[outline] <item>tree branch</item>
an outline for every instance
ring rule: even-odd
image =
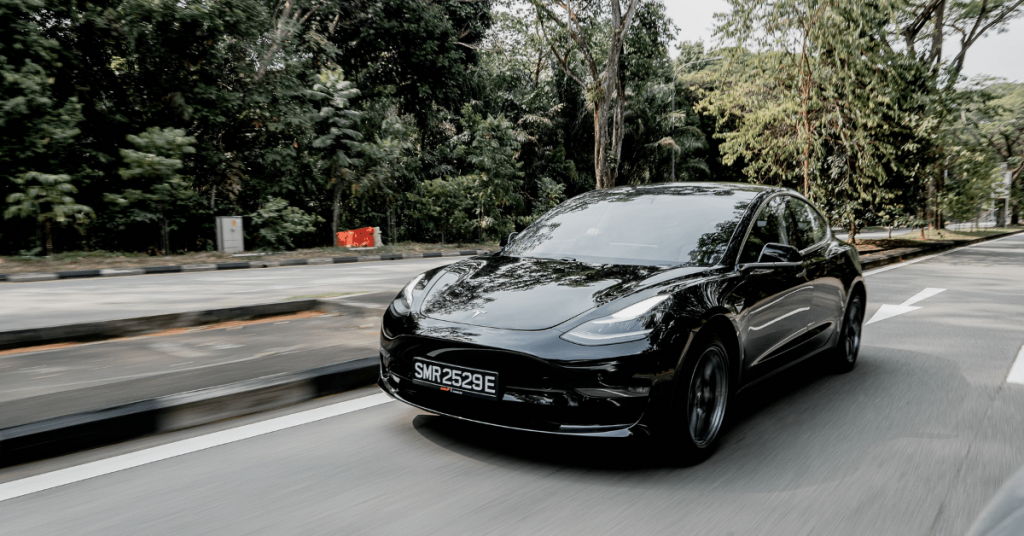
[[[567,11],[567,20],[563,22],[557,14],[539,0],[531,0],[538,11],[557,24],[561,25],[569,34],[579,47],[595,80],[599,79],[600,73],[594,60],[588,45],[583,38],[578,26],[573,24],[575,16],[567,2],[561,6]]]

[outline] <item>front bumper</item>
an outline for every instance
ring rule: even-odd
[[[489,412],[474,410],[465,407],[441,410],[436,408],[445,406],[445,404],[432,404],[420,402],[418,396],[409,396],[409,392],[403,393],[382,376],[377,384],[388,394],[394,398],[409,405],[434,414],[476,423],[513,430],[551,434],[596,437],[629,437],[639,433],[646,435],[646,429],[637,423],[614,425],[575,425],[559,424],[549,420],[528,419],[521,415],[510,415],[505,412]],[[465,398],[472,402],[476,400]]]
[[[588,362],[583,365],[560,363],[509,350],[481,346],[461,341],[444,340],[411,335],[382,341],[379,386],[390,395],[412,406],[437,414],[512,429],[555,434],[612,437],[647,435],[647,427],[641,422],[649,406],[653,375],[638,374],[633,366],[648,361],[637,356]],[[412,382],[413,359],[418,357],[453,365],[497,372],[501,378],[498,399],[492,400],[460,395],[453,392]],[[630,363],[630,368],[621,367],[623,362]]]

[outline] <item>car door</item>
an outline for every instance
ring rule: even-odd
[[[809,283],[813,286],[813,296],[807,326],[806,343],[802,349],[803,354],[816,350],[827,343],[833,329],[842,317],[845,293],[840,276],[838,263],[834,255],[830,257],[828,247],[829,232],[821,215],[805,200],[791,196],[787,201],[787,215],[790,243],[802,251],[804,266]]]
[[[814,285],[809,285],[802,266],[793,267],[757,268],[742,269],[742,280],[734,292],[733,302],[743,304],[738,316],[748,380],[754,380],[788,363],[786,352],[792,342],[806,332]],[[790,244],[786,207],[789,196],[779,195],[768,200],[755,219],[742,248],[738,260],[739,265],[756,263],[764,246],[769,243]]]

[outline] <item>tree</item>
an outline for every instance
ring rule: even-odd
[[[974,91],[978,97],[962,108],[960,119],[951,129],[962,134],[961,138],[969,138],[969,145],[983,146],[992,152],[995,160],[1006,165],[1011,175],[1011,191],[1016,194],[1013,198],[1012,223],[1016,225],[1019,221],[1019,210],[1021,206],[1021,194],[1024,175],[1024,84],[996,82]]]
[[[323,160],[320,167],[328,176],[328,185],[333,187],[332,224],[331,231],[333,244],[338,231],[338,222],[343,186],[348,183],[353,172],[352,167],[362,162],[350,155],[359,151],[362,135],[354,129],[361,115],[350,108],[350,101],[360,93],[345,78],[340,70],[321,72],[313,86],[310,96],[314,101],[322,103],[322,107],[314,115],[314,121],[322,123],[327,131],[313,141],[313,146],[321,151]]]
[[[118,170],[122,179],[129,182],[130,187],[119,194],[107,194],[107,200],[123,206],[130,206],[135,220],[145,222],[156,222],[160,231],[160,242],[165,255],[170,254],[169,232],[173,226],[168,220],[169,213],[186,201],[193,197],[194,193],[177,172],[183,167],[182,156],[196,152],[192,146],[196,138],[186,136],[185,130],[151,127],[138,135],[130,135],[126,138],[136,149],[122,149],[120,153],[127,167]]]
[[[475,183],[470,177],[458,176],[457,177],[441,178],[424,181],[419,186],[419,191],[409,195],[419,208],[417,214],[422,220],[422,226],[440,235],[441,243],[444,244],[448,241],[470,238],[473,230],[477,228],[477,221],[471,217],[476,208],[473,194]]]
[[[933,118],[931,135],[938,137],[946,124],[955,121],[957,88],[967,53],[975,43],[989,32],[1000,32],[1005,30],[1009,22],[1023,13],[1024,0],[928,0],[907,5],[899,12],[898,31],[909,53],[930,66],[928,80],[938,91],[928,115]],[[944,224],[941,210],[945,176],[949,173],[944,165],[954,148],[937,146],[931,166],[925,171],[929,177],[928,194],[922,201],[925,206],[923,210],[936,228],[942,228]],[[951,37],[958,39],[957,53],[950,59],[943,55],[947,49],[946,41]]]
[[[459,143],[454,153],[457,158],[463,159],[470,169],[461,175],[473,184],[472,196],[475,200],[479,231],[481,236],[487,231],[498,231],[486,233],[499,236],[511,232],[514,227],[513,217],[516,211],[522,208],[523,200],[519,191],[522,177],[521,164],[516,159],[520,144],[512,124],[502,116],[494,117],[489,115],[485,118],[474,112],[469,105],[462,109],[467,126],[464,133],[456,139]]]
[[[887,31],[900,6],[898,0],[862,4],[837,1],[787,0],[766,4],[756,0],[732,0],[733,11],[722,19],[719,33],[735,45],[723,51],[726,59],[717,90],[708,95],[700,107],[718,117],[720,124],[733,120],[736,128],[720,135],[724,141],[721,147],[725,163],[745,162],[744,173],[754,182],[802,186],[804,194],[819,202],[831,217],[847,221],[854,241],[859,220],[872,211],[901,204],[902,198],[916,190],[915,179],[926,162],[930,123],[927,117],[930,89],[922,80],[923,67],[917,60],[886,45]]]
[[[361,144],[361,159],[363,163],[362,176],[358,184],[363,195],[373,196],[384,199],[387,209],[387,236],[393,244],[397,240],[396,207],[416,181],[420,168],[419,154],[416,143],[418,136],[412,116],[398,116],[395,109],[388,109],[377,132],[371,141]]]
[[[294,241],[298,236],[314,232],[316,223],[323,220],[318,216],[309,214],[295,206],[290,206],[286,200],[272,197],[267,199],[265,203],[255,212],[250,214],[252,226],[256,230],[257,244],[260,249],[269,250],[286,250],[295,248]]]
[[[956,36],[959,42],[957,52],[946,66],[946,89],[952,89],[959,79],[968,50],[981,38],[991,31],[1003,31],[1009,22],[1022,14],[1023,0],[928,0],[907,6],[899,11],[900,33],[908,50],[932,65],[932,72],[935,77],[941,74],[945,59],[943,55],[946,36]],[[927,50],[917,53],[917,46],[923,42]]]
[[[93,216],[93,209],[77,203],[69,194],[77,193],[77,189],[73,186],[69,175],[52,175],[29,171],[14,181],[23,191],[10,194],[7,198],[7,202],[12,204],[4,211],[5,218],[19,217],[35,217],[36,221],[44,225],[45,233],[45,244],[47,256],[52,256],[53,245],[51,224],[63,225],[71,221],[76,227]]]
[[[553,23],[558,29],[549,31],[545,23],[540,24],[548,48],[568,77],[579,85],[593,106],[594,130],[594,166],[597,189],[615,187],[618,173],[625,127],[626,96],[620,71],[625,39],[639,5],[639,0],[626,0],[625,11],[621,0],[608,0],[608,4],[598,3],[587,12],[581,9],[587,5],[579,2],[574,10],[572,2],[553,2],[549,0],[532,0],[538,18]],[[582,57],[581,69],[574,60],[574,52]],[[563,35],[568,37],[563,46],[561,39]],[[608,36],[602,40],[598,33],[603,33]],[[595,51],[603,52],[599,56]]]
[[[35,15],[44,6],[41,0],[0,0],[0,56],[0,199],[7,199],[13,195],[25,196],[29,188],[40,194],[46,189],[62,184],[72,189],[71,182],[80,183],[82,167],[75,157],[76,145],[80,133],[81,107],[75,98],[65,98],[54,92],[54,85],[58,82],[59,46],[54,40],[48,39],[37,23]],[[18,249],[15,244],[30,244],[36,233],[31,230],[41,222],[18,224],[16,220],[6,222],[4,240],[11,249]],[[52,250],[52,239],[47,231],[47,241]],[[68,181],[60,182],[58,177],[68,177]]]

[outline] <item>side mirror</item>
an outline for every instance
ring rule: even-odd
[[[802,257],[798,249],[794,246],[775,243],[768,243],[763,248],[758,259],[757,263],[787,263],[802,262]]]
[[[519,232],[513,232],[508,235],[502,238],[500,242],[500,247],[504,248],[514,240],[518,236]]]

